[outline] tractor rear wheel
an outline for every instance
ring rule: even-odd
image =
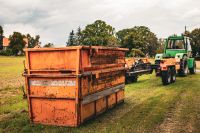
[[[168,68],[167,71],[162,71],[162,76],[161,74],[162,80],[163,85],[167,85],[171,83],[171,76],[172,72],[171,74],[171,69]]]
[[[194,67],[189,69],[190,74],[195,74],[196,72],[196,62],[194,60],[193,66]]]
[[[185,60],[183,60],[179,63],[182,63],[180,64],[180,68],[178,72],[178,75],[181,76],[186,76],[188,72],[187,60],[183,59]]]

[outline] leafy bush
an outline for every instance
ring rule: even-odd
[[[10,56],[14,54],[13,53],[11,49],[8,49],[0,51],[0,55],[6,56]]]
[[[145,57],[145,55],[141,50],[132,48],[132,49],[129,54],[128,57]]]

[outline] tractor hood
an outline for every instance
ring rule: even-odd
[[[182,53],[187,53],[185,49],[166,49],[165,54],[166,57],[175,57],[177,55],[175,54]]]

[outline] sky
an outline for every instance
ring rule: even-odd
[[[181,34],[184,30],[184,26],[186,25],[188,30],[190,31],[195,28],[200,28],[200,0],[0,0],[0,25],[3,26],[4,31],[4,35],[7,37],[15,31],[25,34],[29,33],[33,36],[40,34],[40,40],[43,45],[47,43],[54,43],[56,47],[60,47],[65,46],[69,33],[72,29],[75,30],[80,26],[83,30],[87,24],[91,24],[96,20],[102,20],[116,29],[116,32],[122,29],[126,28],[130,28],[136,26],[146,26],[150,28],[150,30],[156,34],[158,38],[165,38],[170,35],[175,34]]]

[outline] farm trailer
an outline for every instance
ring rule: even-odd
[[[150,61],[146,58],[138,58],[130,57],[132,58],[127,58],[125,59],[126,65],[125,64],[126,70],[126,76],[125,74],[126,79],[126,81],[125,79],[126,84],[134,82],[137,82],[138,77],[144,74],[151,74],[153,70],[151,66],[151,65]]]

